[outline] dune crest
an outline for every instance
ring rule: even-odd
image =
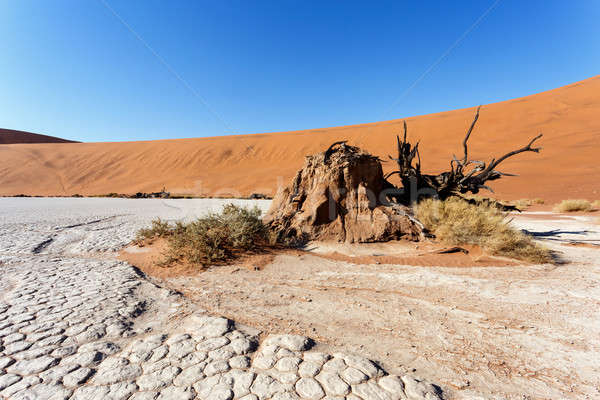
[[[68,140],[56,137],[23,131],[8,129],[0,128],[0,144],[13,144],[36,143],[75,143],[75,141]]]
[[[394,151],[395,135],[401,132],[403,119],[366,124],[289,132],[190,139],[105,143],[57,143],[0,145],[0,195],[30,194],[37,195],[106,194],[112,192],[127,193],[160,191],[163,187],[173,193],[218,196],[246,196],[254,192],[274,194],[280,185],[286,185],[303,164],[305,156],[323,151],[333,142],[343,139],[385,159]],[[541,154],[523,154],[503,163],[503,171],[520,174],[494,183],[493,187],[500,198],[509,199],[538,197],[550,202],[570,198],[599,198],[598,185],[600,174],[597,157],[600,148],[600,75],[586,80],[538,94],[483,106],[478,124],[470,140],[470,152],[476,159],[487,159],[526,144],[530,137],[541,132],[545,135],[539,144],[543,147]],[[406,118],[412,140],[421,140],[420,147],[424,171],[436,173],[446,169],[453,153],[460,154],[462,138],[473,117],[475,109],[471,108]],[[386,172],[394,168],[393,163],[389,162],[383,164]]]

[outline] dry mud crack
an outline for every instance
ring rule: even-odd
[[[340,399],[356,400],[440,399],[439,387],[409,376],[387,375],[376,363],[355,354],[311,351],[313,343],[308,337],[258,331],[222,317],[210,315],[177,293],[151,282],[130,265],[115,259],[115,252],[131,240],[135,231],[157,215],[166,218],[187,218],[221,206],[223,201],[202,201],[193,210],[158,201],[140,201],[93,199],[0,199],[0,269],[0,397],[14,399],[191,399],[227,400]],[[268,202],[256,202],[264,208]]]

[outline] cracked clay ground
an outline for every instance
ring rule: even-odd
[[[133,267],[116,259],[116,252],[131,240],[136,230],[157,216],[173,219],[190,218],[210,210],[218,210],[225,201],[211,200],[176,201],[109,199],[33,199],[1,198],[0,206],[0,398],[21,399],[206,399],[214,400],[319,399],[439,399],[438,387],[408,376],[389,375],[374,363],[353,352],[343,353],[318,352],[311,349],[313,343],[309,338],[277,332],[263,332],[205,312],[201,306],[147,278]],[[267,201],[257,201],[262,210],[269,206]]]

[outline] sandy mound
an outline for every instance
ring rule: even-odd
[[[0,195],[12,195],[20,193],[48,195],[81,193],[88,194],[155,192],[165,188],[172,193],[190,193],[224,197],[248,195],[254,192],[275,194],[278,187],[289,181],[303,164],[306,155],[317,153],[337,140],[344,140],[382,158],[393,152],[394,135],[402,131],[402,119],[368,124],[282,133],[191,139],[114,143],[50,144],[21,144],[0,146]],[[494,183],[493,187],[500,196],[507,199],[540,197],[548,203],[567,198],[600,198],[597,182],[600,178],[597,155],[600,151],[600,76],[554,90],[518,99],[482,106],[480,119],[471,139],[470,152],[475,159],[487,159],[526,144],[529,138],[541,132],[545,135],[539,144],[545,148],[540,154],[526,154],[503,163],[503,171],[519,174],[517,178],[506,178]],[[473,108],[407,118],[411,140],[419,140],[424,172],[435,173],[446,170],[453,153],[461,154],[461,142],[474,114]],[[384,164],[384,173],[395,167],[389,162]]]
[[[376,242],[405,238],[417,240],[421,235],[421,225],[409,216],[410,211],[408,207],[390,203],[385,196],[385,189],[394,190],[393,186],[384,179],[381,163],[379,159],[355,147],[343,143],[333,145],[326,151],[307,157],[305,164],[288,186],[279,191],[275,197],[265,220],[278,235],[279,239],[304,240],[333,240],[341,242]]]
[[[37,143],[75,143],[74,141],[58,138],[56,137],[38,134],[22,131],[7,129],[0,128],[0,144],[21,144],[30,143],[28,144]]]

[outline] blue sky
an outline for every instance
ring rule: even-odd
[[[362,123],[418,115],[510,99],[562,86],[600,73],[600,0],[550,1],[527,0],[418,2],[390,1],[277,1],[51,0],[0,0],[0,127],[30,131],[83,141],[112,141],[194,137],[293,130]]]

